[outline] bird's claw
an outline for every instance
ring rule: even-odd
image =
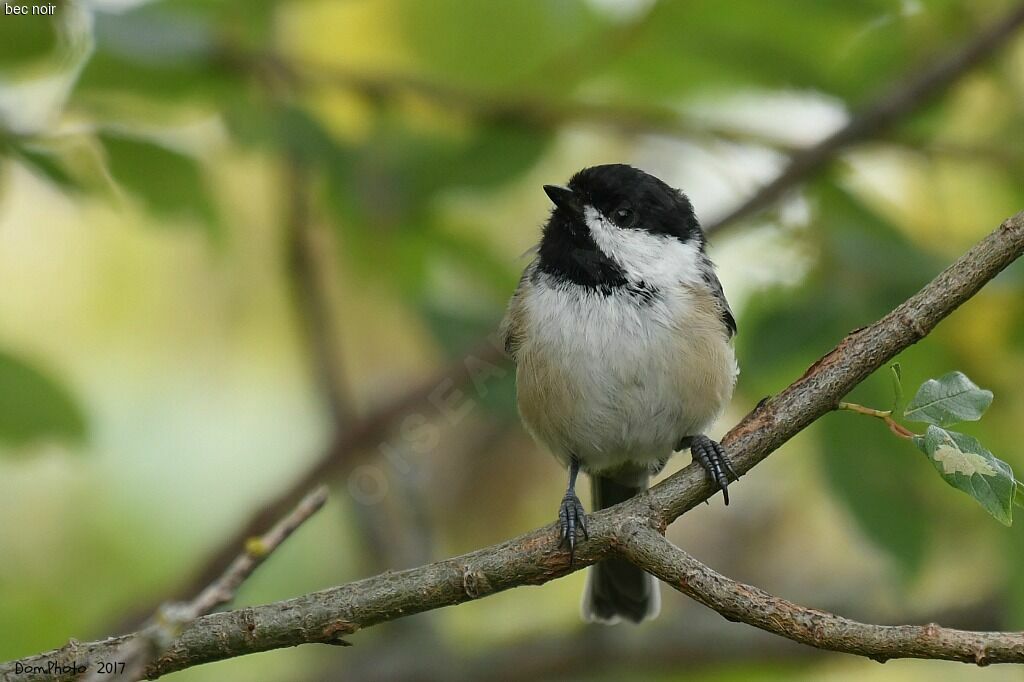
[[[582,504],[576,494],[570,490],[563,497],[558,514],[560,530],[560,547],[568,547],[570,554],[570,564],[573,560],[577,539],[577,534],[581,532],[585,538],[590,539],[586,523],[586,515]]]
[[[728,486],[730,478],[737,481],[739,477],[733,469],[730,461],[723,448],[719,443],[702,435],[694,437],[691,443],[691,452],[694,460],[699,462],[711,477],[713,481],[722,492],[725,504],[729,504]]]

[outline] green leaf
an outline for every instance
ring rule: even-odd
[[[104,133],[100,137],[106,150],[110,172],[119,183],[155,213],[168,217],[201,220],[213,232],[216,227],[216,215],[198,159],[145,139]]]
[[[844,96],[858,96],[871,92],[932,46],[902,19],[894,3],[876,0],[861,2],[819,2],[808,0],[766,3],[755,0],[734,0],[728,3],[693,0],[686,2],[661,2],[653,4],[642,38],[609,65],[611,81],[637,96],[662,97],[696,89],[719,88],[736,84],[795,89],[813,88]],[[881,17],[889,20],[881,32],[874,28]],[[938,12],[931,8],[922,14],[930,16]]]
[[[104,113],[112,109],[122,109],[127,116],[139,116],[139,99],[148,99],[156,111],[174,104],[190,105],[197,101],[211,101],[221,106],[233,103],[244,87],[245,69],[231,66],[218,52],[217,28],[199,13],[186,11],[176,3],[173,9],[166,3],[145,4],[131,11],[111,13],[97,12],[95,20],[96,50],[76,82],[76,95],[80,103]]]
[[[48,57],[55,49],[58,43],[58,28],[53,16],[28,15],[24,16],[4,16],[0,21],[0,68],[5,69]],[[21,2],[17,4],[28,6],[31,13],[31,5],[36,3]]]
[[[26,145],[18,144],[11,147],[12,155],[23,163],[30,169],[64,190],[71,190],[80,189],[80,185],[69,172],[59,154],[47,149],[33,145]]]
[[[745,333],[735,337],[746,390],[757,397],[776,391],[827,351],[851,329],[886,314],[915,292],[943,266],[941,262],[909,241],[899,228],[826,175],[811,185],[810,190],[816,210],[815,215],[824,229],[810,229],[792,235],[793,245],[799,249],[812,249],[817,257],[816,264],[800,287],[760,291],[745,309]],[[891,394],[878,392],[878,404],[891,400]],[[954,359],[938,367],[956,366]],[[930,360],[926,364],[914,366],[934,367]],[[935,344],[929,344],[930,351],[936,350]],[[867,400],[859,400],[864,404],[875,404]]]
[[[894,397],[891,412],[896,415],[904,398],[901,380],[902,380],[901,366],[898,362],[890,365],[890,373]]]
[[[516,417],[515,371],[508,364],[498,361],[485,361],[466,351],[473,351],[480,339],[485,337],[497,328],[497,322],[492,315],[469,311],[435,302],[425,301],[420,305],[419,312],[450,361],[461,359],[472,379],[463,390],[469,398],[501,418],[514,422]]]
[[[904,417],[911,420],[942,426],[946,426],[963,421],[976,421],[982,416],[992,402],[993,396],[991,391],[981,389],[962,373],[956,370],[937,379],[931,379],[922,384],[917,393],[905,409]]]
[[[519,0],[515,2],[466,2],[462,0],[401,0],[396,14],[405,47],[413,51],[420,65],[447,81],[465,85],[514,87],[552,63],[560,64],[560,70],[571,70],[575,65],[564,64],[559,61],[570,49],[593,34],[602,25],[587,3],[576,0],[549,2],[545,0]]]
[[[997,458],[976,439],[968,435],[946,430],[931,424],[925,435],[915,437],[914,442],[929,458],[939,473],[948,484],[968,494],[981,504],[991,515],[1005,525],[1010,525],[1012,521],[1012,508],[1016,492],[1016,481],[1009,465]]]
[[[0,442],[15,446],[22,446],[46,439],[56,439],[72,442],[80,442],[86,434],[86,422],[83,411],[69,391],[50,376],[20,359],[0,350]]]

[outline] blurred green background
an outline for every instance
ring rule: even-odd
[[[1001,0],[728,0],[291,0],[60,1],[56,17],[0,17],[0,661],[114,633],[167,597],[181,596],[193,575],[252,515],[317,463],[338,435],[425,382],[439,391],[411,404],[413,416],[332,467],[332,501],[243,586],[237,605],[270,601],[468,551],[552,521],[565,482],[561,469],[525,435],[515,415],[511,374],[462,388],[431,378],[493,331],[550,207],[540,188],[596,163],[630,162],[685,190],[705,223],[712,223],[780,171],[790,153],[836,130],[888,84],[950,52],[1011,6]],[[897,125],[846,151],[768,211],[715,233],[709,248],[739,321],[740,382],[732,407],[715,429],[718,436],[765,396],[780,391],[848,331],[883,315],[1024,203],[1024,38],[1019,37]],[[1005,529],[968,498],[945,485],[920,453],[871,420],[841,412],[821,419],[738,484],[728,510],[716,498],[671,526],[670,538],[719,571],[796,601],[872,622],[928,622],[977,629],[1024,628],[1024,521]],[[385,625],[353,636],[353,648],[299,647],[193,668],[173,680],[663,679],[668,680],[1018,680],[1020,671],[929,662],[874,662],[804,648],[725,620],[667,589],[661,619],[641,627],[589,628],[577,618],[584,574]],[[900,358],[908,387],[957,368],[996,395],[985,420],[962,428],[1024,472],[1024,272],[1018,264]],[[856,390],[851,399],[883,409],[891,402],[888,376],[878,373]]]

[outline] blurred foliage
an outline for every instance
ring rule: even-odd
[[[191,0],[127,2],[61,3],[57,17],[0,17],[0,205],[9,226],[45,203],[46,217],[0,242],[1,281],[0,342],[32,358],[0,353],[0,453],[32,454],[55,442],[96,457],[68,458],[68,480],[47,478],[48,457],[0,458],[1,512],[25,520],[25,535],[0,535],[0,633],[19,628],[16,645],[0,640],[0,659],[52,646],[71,635],[61,612],[76,607],[75,594],[54,594],[70,583],[91,595],[83,611],[108,624],[127,608],[118,578],[141,544],[132,594],[165,595],[178,568],[196,559],[267,491],[274,492],[316,446],[317,410],[298,400],[290,419],[276,399],[305,377],[309,362],[272,349],[294,345],[282,306],[288,166],[301,163],[310,177],[309,220],[328,235],[346,365],[360,409],[444,359],[456,359],[493,330],[546,210],[538,185],[563,179],[583,165],[618,160],[644,165],[683,185],[703,216],[738,201],[752,182],[769,176],[795,135],[823,135],[888,84],[953,48],[1010,5],[1004,0],[731,1],[688,0],[430,0]],[[739,318],[740,381],[733,417],[785,386],[849,332],[891,310],[1003,217],[1024,206],[1024,45],[1018,38],[1007,51],[873,143],[843,156],[776,210],[711,241]],[[769,495],[789,479],[801,481],[806,494],[757,501],[781,534],[813,537],[822,562],[831,551],[850,572],[835,580],[885,595],[889,567],[907,605],[999,600],[1006,623],[1024,623],[1021,526],[1005,530],[925,471],[918,454],[877,424],[842,412],[823,418],[742,487],[745,496]],[[547,522],[560,484],[549,461],[520,442],[481,438],[516,423],[509,374],[475,397],[486,407],[450,429],[416,469],[434,472],[417,482],[440,507],[422,521],[463,518],[450,501],[472,509],[472,532],[440,528],[431,559]],[[1018,266],[901,358],[907,387],[960,368],[1000,399],[968,435],[1022,471],[1024,279]],[[521,591],[503,619],[444,614],[442,633],[472,649],[528,628],[570,626],[578,585],[563,581],[538,594]],[[345,536],[343,543],[308,539],[306,550],[272,561],[258,597],[271,599],[351,578],[350,547],[371,545]],[[754,521],[740,513],[682,526],[688,540],[728,562],[745,548],[721,546]],[[181,678],[296,679],[285,653],[186,672]],[[40,476],[54,495],[78,490],[70,531],[27,494]],[[89,585],[77,584],[75,556],[59,554],[66,533],[113,556],[90,555]],[[849,400],[881,409],[892,401],[890,376],[878,375],[858,387]],[[180,502],[229,477],[236,506]],[[189,459],[170,434],[209,430],[208,449]],[[141,376],[114,401],[95,376]],[[49,225],[73,209],[83,240]],[[256,459],[240,435],[249,431],[276,452]],[[119,535],[114,525],[123,514],[154,533]],[[234,384],[237,412],[224,413],[220,381]],[[359,533],[358,514],[340,514],[337,535]],[[750,679],[746,667],[735,673],[708,671],[705,679]],[[733,261],[751,235],[767,242]],[[83,491],[114,481],[101,501]],[[826,679],[828,672],[812,665],[803,679]],[[810,559],[790,556],[786,576]],[[576,121],[588,105],[605,113]],[[666,116],[684,132],[665,135]],[[731,530],[702,537],[701,526]],[[494,454],[479,457],[477,438]],[[50,305],[14,305],[38,297]]]
[[[57,49],[59,31],[55,22],[43,19],[19,21],[8,18],[0,23],[0,62],[5,68],[20,67],[27,63],[43,60],[52,54]]]
[[[86,435],[86,422],[84,411],[70,393],[49,375],[13,355],[0,351],[0,443],[21,447],[38,441],[63,440],[79,443]]]
[[[104,134],[99,138],[106,152],[108,168],[115,181],[146,204],[147,208],[158,214],[173,218],[179,216],[201,221],[212,229],[216,221],[215,212],[202,176],[202,169],[194,159],[156,143],[142,139],[123,136]],[[149,172],[153,168],[161,168],[159,176]]]

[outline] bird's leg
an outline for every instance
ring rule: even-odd
[[[680,450],[685,444],[688,439],[693,459],[701,464],[711,477],[713,481],[722,492],[725,504],[729,504],[729,497],[727,489],[730,477],[734,480],[738,480],[739,476],[734,472],[728,457],[720,444],[703,435],[698,435],[683,440]]]
[[[570,554],[570,563],[573,563],[577,536],[577,532],[581,532],[585,538],[589,539],[584,508],[575,492],[575,485],[579,470],[579,461],[574,457],[570,460],[569,473],[569,482],[561,503],[558,516],[559,520],[561,541],[560,546],[568,546]]]

